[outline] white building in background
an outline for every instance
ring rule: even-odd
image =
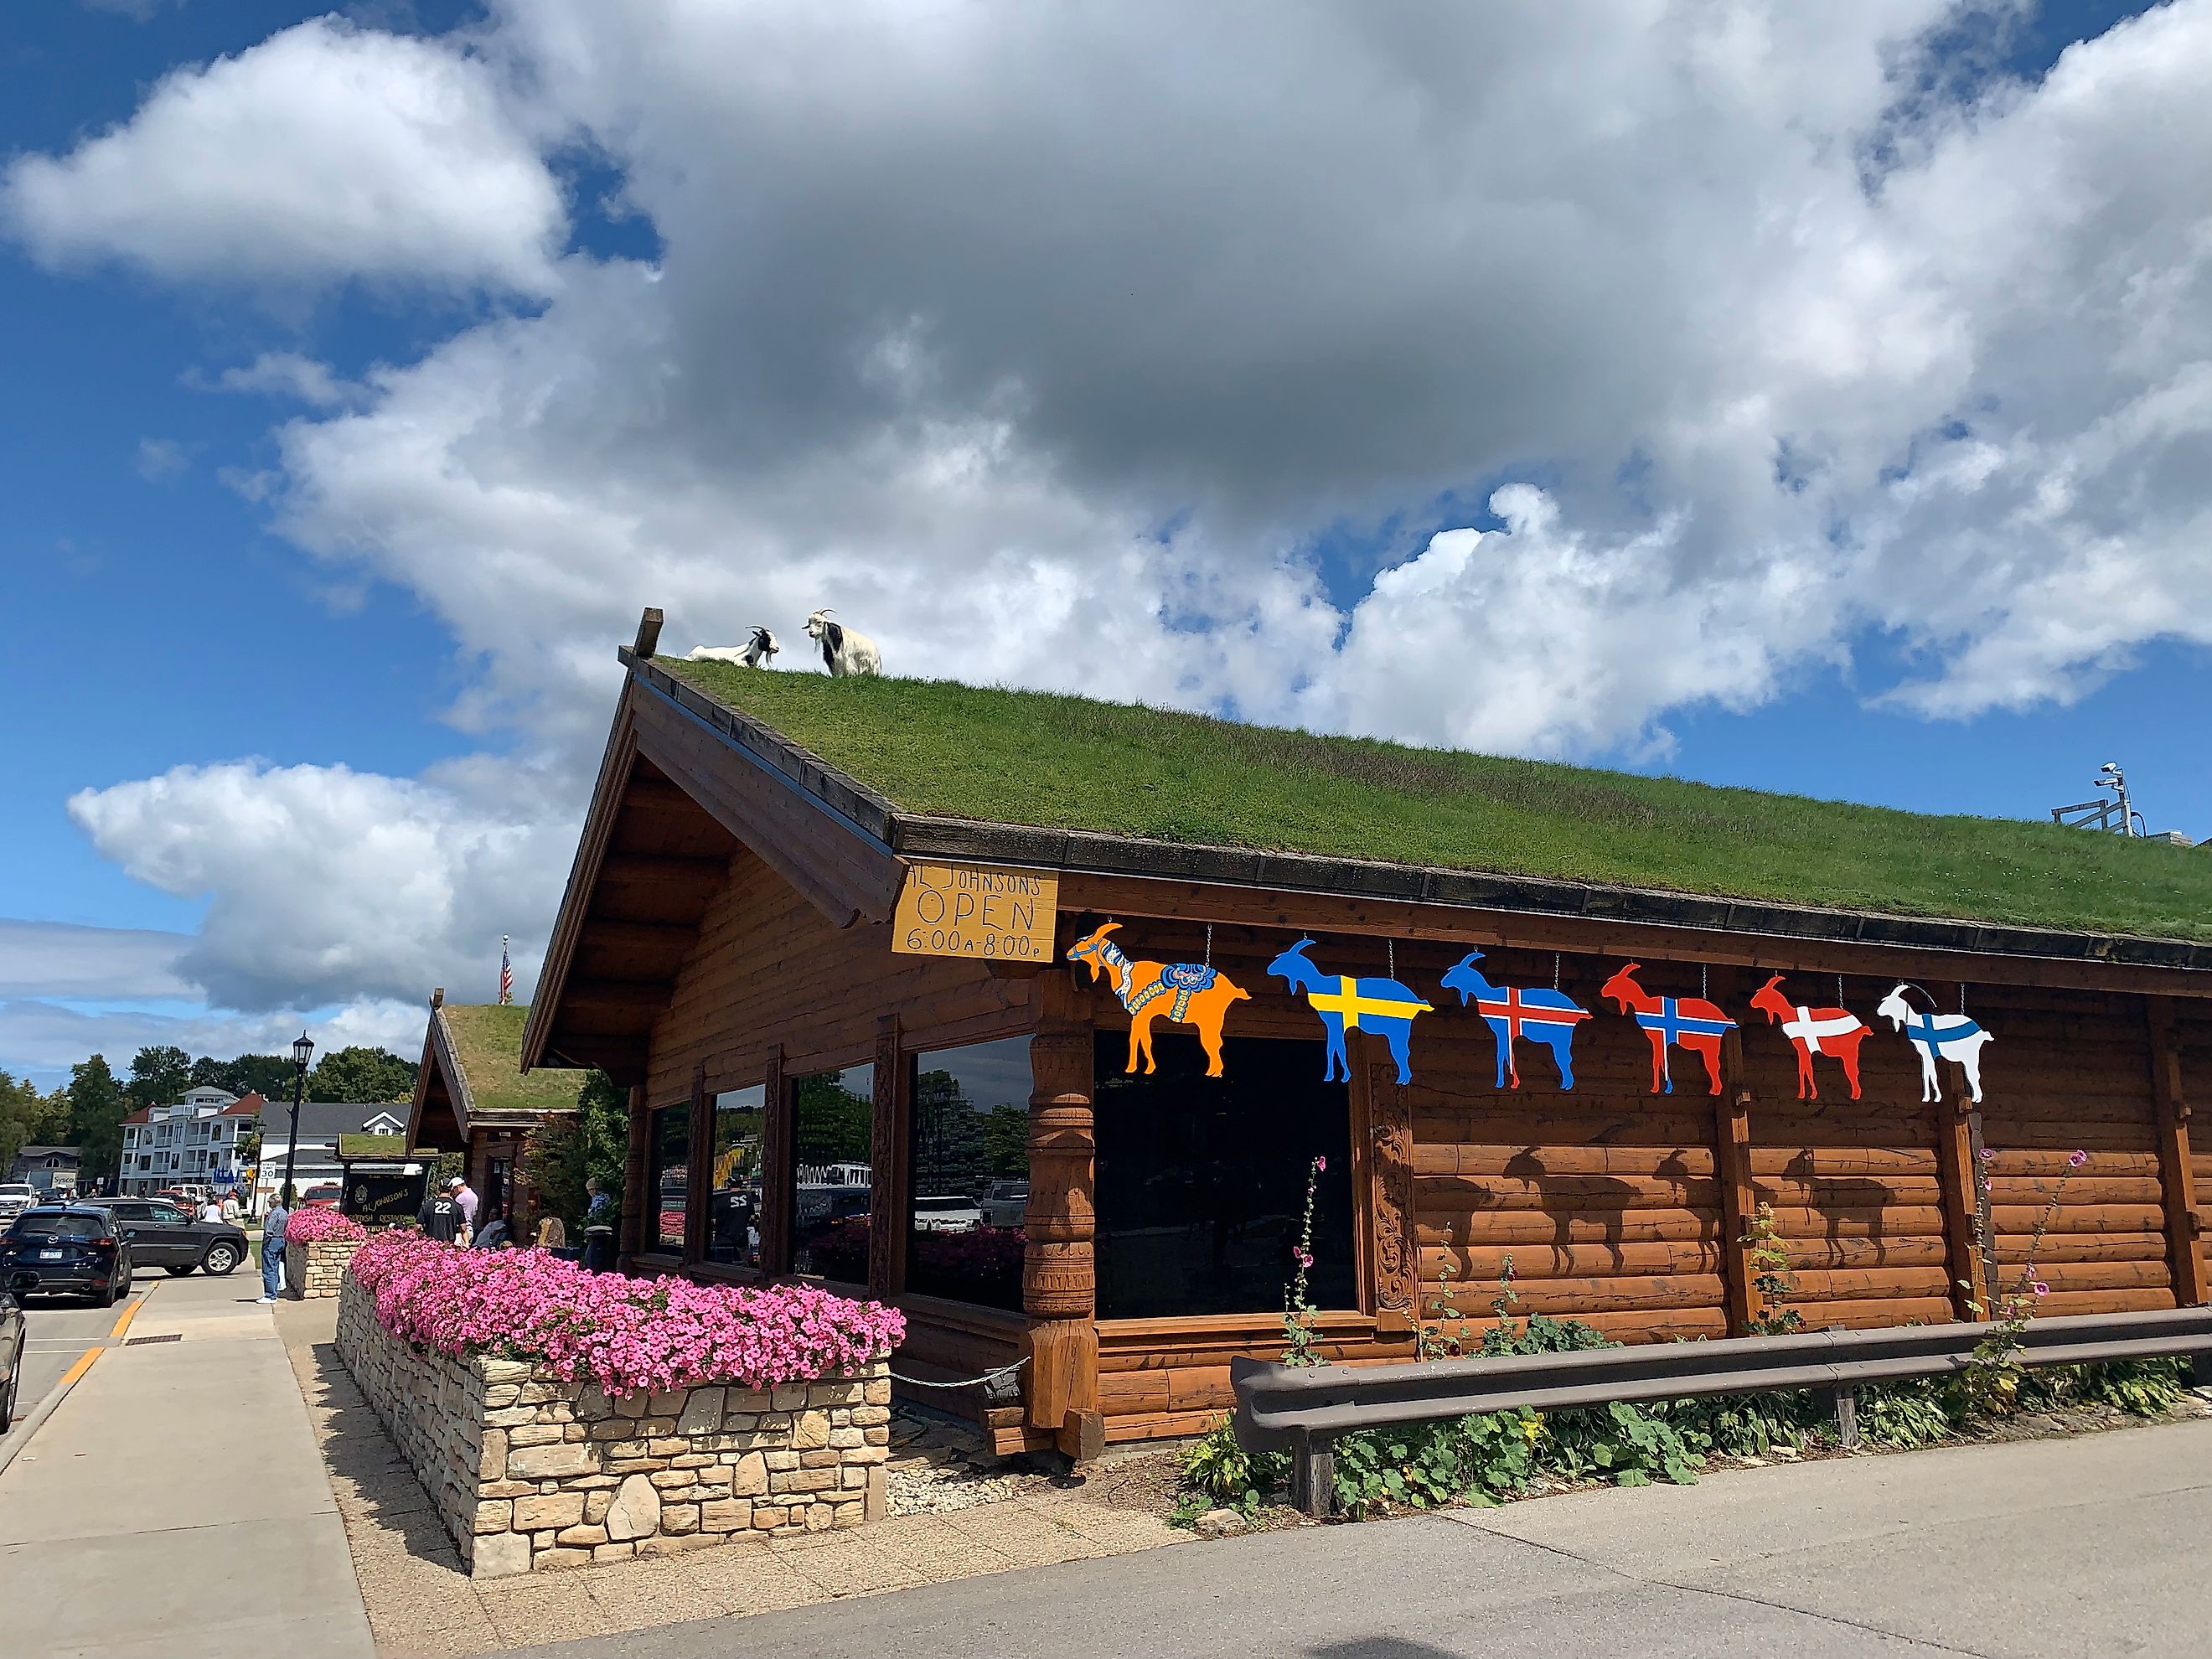
[[[142,1109],[125,1118],[118,1188],[124,1194],[149,1194],[170,1187],[189,1184],[213,1188],[234,1184],[240,1176],[240,1143],[257,1125],[264,1103],[258,1092],[241,1097],[212,1087],[188,1090],[178,1102]]]

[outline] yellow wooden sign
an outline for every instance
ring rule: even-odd
[[[892,949],[900,953],[1038,963],[1051,959],[1058,901],[1057,875],[1035,871],[975,865],[915,862],[908,866],[894,916]]]

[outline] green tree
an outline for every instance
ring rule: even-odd
[[[3,1174],[17,1151],[25,1145],[57,1144],[68,1132],[68,1097],[61,1089],[42,1093],[27,1077],[19,1079],[0,1071],[0,1174]]]
[[[1030,1115],[1022,1107],[1004,1103],[991,1109],[983,1117],[981,1130],[983,1147],[988,1169],[994,1178],[1025,1178],[1029,1172],[1028,1136]]]
[[[293,1087],[294,1065],[287,1056],[273,1054],[242,1054],[227,1061],[206,1056],[194,1062],[191,1078],[192,1087],[216,1087],[240,1097],[257,1091],[270,1101],[289,1100]]]
[[[353,1045],[330,1052],[315,1065],[307,1079],[307,1098],[317,1102],[395,1103],[412,1099],[418,1068],[386,1048]]]
[[[589,1071],[579,1092],[576,1115],[545,1117],[532,1133],[524,1150],[522,1172],[540,1216],[559,1215],[568,1231],[572,1243],[580,1243],[586,1202],[585,1179],[594,1175],[619,1204],[623,1199],[628,1141],[628,1097],[605,1073]]]
[[[121,1121],[131,1109],[131,1099],[102,1055],[97,1054],[73,1067],[68,1091],[70,1143],[82,1149],[82,1176],[86,1182],[111,1179],[117,1174],[122,1141]]]
[[[794,1162],[799,1165],[818,1166],[834,1163],[867,1162],[872,1155],[872,1099],[841,1086],[838,1073],[823,1073],[801,1079],[796,1086],[793,1120]]]
[[[132,1060],[126,1092],[133,1109],[175,1102],[190,1085],[195,1061],[188,1051],[171,1044],[141,1048]]]

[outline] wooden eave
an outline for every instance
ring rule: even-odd
[[[478,1131],[526,1130],[561,1109],[489,1109],[477,1103],[442,1005],[432,1006],[408,1129],[409,1146],[448,1150],[465,1150],[471,1136]]]
[[[406,1131],[407,1146],[444,1151],[465,1148],[466,1134],[447,1073],[440,1056],[440,1011],[434,1008],[426,1036]]]
[[[523,1069],[550,1064],[599,1067],[620,1082],[641,1082],[651,1032],[696,942],[701,920],[739,848],[749,849],[839,927],[889,919],[904,867],[868,824],[888,809],[819,764],[795,778],[783,769],[775,750],[744,743],[705,712],[714,705],[672,696],[670,677],[623,653],[634,672],[626,684],[523,1036]]]
[[[693,758],[725,787],[770,785],[787,802],[774,823],[787,836],[804,831],[869,871],[865,884],[809,893],[839,923],[888,917],[908,859],[961,860],[1050,870],[1063,877],[1061,907],[1424,937],[1833,971],[2212,996],[2212,945],[1728,898],[1667,890],[1056,830],[906,811],[757,719],[727,707],[627,648],[619,654],[630,671],[623,710],[650,709],[653,726],[713,735],[721,753]],[[790,879],[769,844],[745,841]]]

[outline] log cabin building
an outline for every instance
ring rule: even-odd
[[[509,1004],[454,1005],[447,1002],[441,987],[432,993],[423,1048],[404,1146],[420,1152],[463,1153],[463,1174],[478,1196],[480,1218],[495,1211],[522,1218],[531,1207],[523,1170],[523,1152],[531,1133],[548,1115],[575,1111],[584,1073],[550,1066],[523,1072],[520,1057],[528,1007]],[[523,1236],[522,1222],[516,1220],[516,1237]]]
[[[1231,1407],[1230,1357],[1280,1353],[1284,1297],[1315,1159],[1311,1294],[1327,1353],[1341,1361],[1411,1358],[1417,1322],[1481,1327],[1510,1260],[1516,1311],[1573,1316],[1628,1342],[1741,1333],[1761,1310],[1745,1237],[1762,1205],[1792,1263],[1792,1304],[1810,1328],[1970,1318],[2034,1261],[2051,1313],[2152,1308],[2206,1300],[2198,1217],[2212,1175],[2190,1152],[2189,1091],[2212,1067],[2212,854],[2046,825],[1936,817],[1233,724],[1074,698],[656,659],[658,613],[647,613],[522,1046],[525,1066],[604,1066],[631,1095],[624,1265],[736,1282],[799,1275],[899,1304],[909,1323],[896,1369],[920,1379],[971,1378],[1024,1359],[1018,1403],[957,1391],[1006,1451],[1194,1434]],[[1144,983],[1156,963],[1197,969],[1139,1006],[1157,1066],[1133,1073],[1125,999],[1067,953],[1106,925]],[[1927,1074],[1911,1032],[1875,1012],[1902,985],[1905,1028],[1986,1035]],[[1224,980],[1220,1076],[1185,1018]],[[1541,1030],[1544,993],[1584,1015]]]

